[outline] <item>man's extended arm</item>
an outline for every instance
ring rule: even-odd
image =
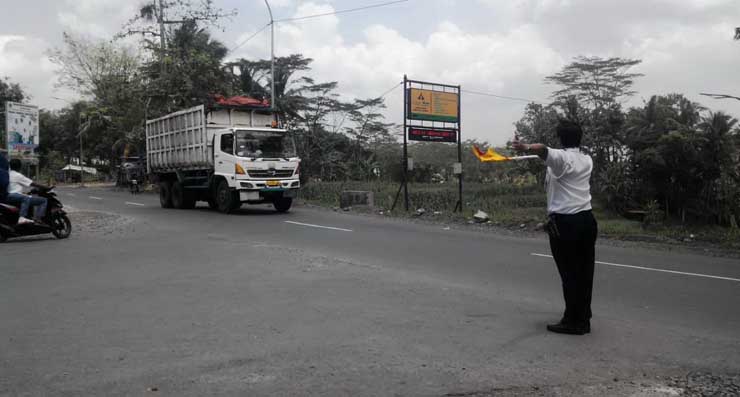
[[[45,185],[34,182],[32,182],[30,186],[41,190],[49,190],[52,188],[49,186]]]
[[[546,145],[538,143],[530,144],[523,143],[519,141],[517,136],[512,143],[512,147],[515,151],[538,155],[542,160],[546,160],[548,156],[548,149]]]

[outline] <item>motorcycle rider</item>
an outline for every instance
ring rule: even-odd
[[[33,187],[48,191],[49,187],[44,185],[35,183],[20,172],[23,163],[18,159],[12,159],[10,162],[9,183],[7,202],[17,205],[20,204],[20,216],[17,224],[33,223],[35,221],[28,218],[28,212],[31,206],[34,206],[34,217],[36,222],[43,224],[42,220],[45,215],[48,202],[45,198],[23,194],[24,188]]]

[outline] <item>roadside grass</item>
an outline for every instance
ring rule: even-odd
[[[546,199],[543,187],[535,184],[473,183],[464,183],[464,213],[453,213],[458,196],[456,183],[434,184],[409,184],[409,212],[404,212],[403,191],[400,195],[394,211],[390,212],[399,184],[386,182],[349,182],[310,182],[301,188],[300,198],[310,204],[338,209],[341,192],[348,190],[373,191],[376,210],[395,217],[415,217],[417,209],[424,209],[424,218],[439,222],[464,223],[470,222],[475,211],[482,210],[488,214],[492,225],[508,228],[533,230],[537,224],[546,222]],[[692,245],[706,243],[740,251],[740,230],[710,225],[684,225],[669,221],[662,224],[646,226],[640,221],[627,219],[602,207],[598,201],[594,201],[594,212],[599,224],[599,236],[615,239]]]

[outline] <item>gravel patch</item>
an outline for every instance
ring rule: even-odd
[[[443,397],[513,397],[517,396],[532,397],[603,396],[648,397],[735,397],[740,396],[740,374],[734,375],[722,375],[703,372],[692,372],[685,376],[664,378],[660,380],[639,381],[615,379],[614,383],[589,385],[556,385],[496,388],[491,390],[456,393],[448,393]]]
[[[740,396],[740,374],[730,375],[721,375],[704,372],[692,372],[684,377],[678,378],[673,378],[669,386],[682,389],[680,396],[697,397],[721,397]]]
[[[133,230],[134,219],[133,218],[117,214],[97,211],[85,211],[68,208],[68,214],[72,223],[72,236],[85,235],[94,234],[98,236],[118,236]]]

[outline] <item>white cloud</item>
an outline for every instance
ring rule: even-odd
[[[0,76],[6,76],[21,85],[26,92],[32,96],[31,103],[47,108],[58,108],[66,105],[64,100],[53,99],[56,97],[70,99],[75,95],[67,90],[55,88],[57,77],[55,71],[59,68],[48,59],[47,51],[53,47],[57,47],[60,37],[55,37],[56,42],[52,44],[45,37],[32,35],[0,35]],[[123,2],[116,0],[65,0],[58,5],[57,20],[61,28],[65,31],[99,40],[110,39],[112,35],[119,32],[124,22],[134,14],[137,3],[131,1]]]
[[[54,91],[56,65],[50,62],[44,51],[48,47],[48,43],[40,39],[16,35],[0,35],[0,76],[10,78],[12,82],[19,83],[26,92],[32,96],[30,103],[45,107],[57,107],[60,105],[50,98]]]
[[[737,67],[740,63],[740,44],[733,41],[731,35],[733,24],[718,24],[710,26],[681,27],[638,41],[636,45],[625,45],[624,52],[629,56],[644,60],[638,70],[647,76],[638,80],[636,86],[643,100],[654,94],[682,93],[694,100],[699,101],[714,110],[725,110],[736,117],[740,116],[740,104],[736,101],[718,101],[700,96],[701,92],[740,94],[740,80],[737,75]]]
[[[103,39],[108,39],[115,34],[121,32],[123,24],[137,13],[137,6],[139,2],[134,1],[106,0],[64,0],[63,5],[59,10],[58,15],[58,21],[66,31],[87,36]]]

